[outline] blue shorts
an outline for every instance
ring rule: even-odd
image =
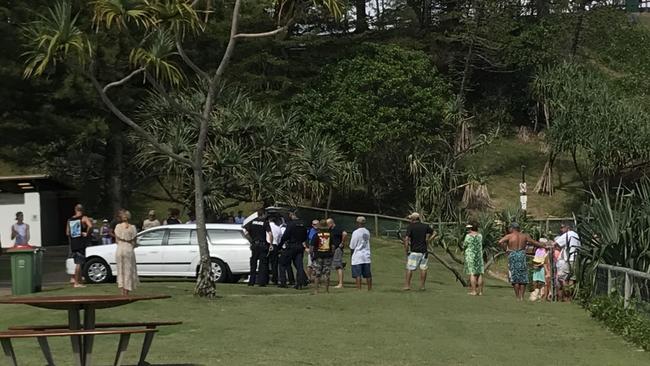
[[[364,278],[372,278],[371,269],[371,264],[369,263],[364,263],[362,264],[352,265],[352,277],[355,278],[363,277]]]

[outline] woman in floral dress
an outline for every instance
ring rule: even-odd
[[[469,275],[470,289],[469,295],[482,295],[483,291],[483,282],[484,264],[483,259],[482,236],[478,231],[478,224],[474,223],[466,225],[469,231],[464,240],[465,258],[465,272]]]
[[[117,278],[117,285],[123,295],[127,296],[129,292],[135,290],[139,282],[136,265],[136,259],[134,251],[135,244],[135,240],[137,232],[135,226],[129,223],[130,213],[125,210],[121,210],[118,215],[121,222],[115,227],[114,231],[117,244],[116,256]]]

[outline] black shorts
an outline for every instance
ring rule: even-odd
[[[83,265],[84,264],[86,260],[85,253],[85,249],[75,249],[77,250],[72,250],[71,253],[70,257],[73,258],[75,264],[79,265]]]

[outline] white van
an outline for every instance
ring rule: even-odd
[[[138,275],[142,277],[197,277],[200,258],[195,224],[185,225],[166,225],[153,228],[138,233],[136,241],[137,245],[135,251]],[[241,225],[229,224],[207,224],[208,236],[213,275],[217,282],[237,281],[249,272],[250,244],[245,236]],[[86,261],[83,267],[83,275],[88,283],[101,283],[111,281],[116,271],[115,256],[117,244],[93,246],[86,248]],[[67,274],[74,274],[75,265],[70,257],[66,262]]]

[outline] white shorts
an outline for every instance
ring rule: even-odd
[[[407,263],[407,270],[411,271],[415,271],[419,267],[420,270],[424,271],[428,269],[428,254],[422,253],[413,252],[409,253]]]

